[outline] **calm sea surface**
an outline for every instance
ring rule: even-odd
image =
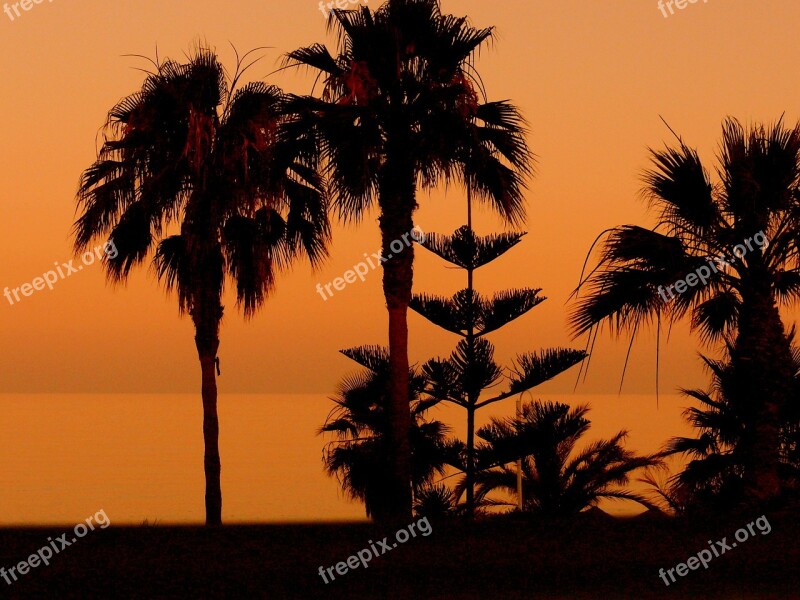
[[[113,523],[201,523],[204,517],[202,415],[200,395],[5,395],[0,395],[0,458],[0,525],[74,523],[103,508]],[[324,475],[321,463],[322,437],[315,435],[331,408],[331,402],[323,395],[220,395],[223,519],[227,522],[262,522],[363,520],[363,506],[345,499],[336,481]],[[685,397],[661,395],[658,409],[654,396],[590,396],[548,395],[548,399],[574,404],[590,403],[593,425],[585,441],[608,436],[623,428],[631,431],[627,445],[640,452],[655,451],[670,436],[691,433],[681,418],[681,410],[690,403]],[[431,412],[461,435],[464,413],[453,406]],[[635,505],[611,502],[602,508],[615,513],[637,512]],[[515,410],[513,399],[490,414],[508,416]]]

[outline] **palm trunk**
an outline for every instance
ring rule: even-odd
[[[407,347],[408,343],[407,308],[409,303],[387,298],[387,305],[389,306],[390,392],[389,418],[390,422],[390,459],[393,471],[390,496],[390,505],[387,510],[388,518],[393,521],[408,522],[411,517],[412,501],[411,478],[411,452],[409,436],[411,425],[408,386],[408,374],[409,364]]]
[[[221,474],[221,464],[219,450],[219,423],[217,409],[216,361],[219,344],[219,328],[222,310],[218,300],[206,299],[212,309],[198,310],[193,314],[196,331],[195,340],[201,367],[202,381],[204,456],[206,525],[221,525],[222,498],[220,478]]]
[[[779,475],[780,453],[780,413],[787,400],[792,376],[792,361],[790,344],[785,334],[779,312],[765,277],[745,282],[739,321],[739,329],[732,357],[733,367],[741,386],[739,391],[741,407],[746,419],[746,427],[741,449],[744,460],[744,480],[746,504],[761,505],[777,497],[782,489]]]
[[[414,203],[413,186],[410,191],[410,203],[408,199],[408,189],[404,195],[402,183],[409,184],[401,177],[385,177],[380,188],[382,252],[384,258],[383,287],[389,318],[389,369],[390,373],[389,406],[389,462],[391,470],[386,520],[394,522],[408,522],[412,515],[412,462],[410,442],[411,420],[409,396],[409,373],[407,313],[412,294],[414,246],[403,242],[403,234],[407,238],[413,227],[412,215]],[[391,248],[392,242],[403,243],[403,249],[399,253]],[[413,184],[413,176],[409,181]]]

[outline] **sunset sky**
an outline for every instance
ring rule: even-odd
[[[497,41],[476,63],[492,99],[512,99],[530,122],[530,144],[537,156],[537,170],[528,194],[528,237],[510,253],[477,273],[476,285],[484,294],[519,286],[541,287],[550,300],[492,337],[502,361],[520,352],[555,346],[583,346],[568,339],[565,301],[576,284],[587,249],[600,231],[622,223],[651,224],[639,195],[641,170],[647,166],[647,147],[674,141],[659,114],[712,165],[722,119],[729,114],[745,122],[799,119],[800,81],[796,76],[800,4],[779,0],[698,2],[665,19],[654,0],[585,1],[458,0],[442,2],[444,11],[469,15],[476,26],[496,25]],[[309,93],[311,81],[299,71],[274,73],[284,52],[319,41],[333,44],[315,0],[155,1],[113,3],[97,0],[59,0],[37,4],[12,21],[0,13],[0,44],[4,73],[0,103],[0,228],[0,288],[15,288],[72,258],[70,228],[75,216],[74,198],[79,175],[95,159],[99,129],[113,103],[139,88],[147,62],[130,54],[179,58],[200,41],[217,49],[226,65],[233,67],[233,43],[241,52],[264,45],[263,60],[248,73],[297,93]],[[12,306],[0,296],[0,392],[159,393],[196,391],[200,384],[191,322],[179,318],[175,298],[166,297],[147,268],[136,273],[126,287],[109,288],[96,264]],[[222,332],[220,390],[225,393],[329,393],[353,365],[336,350],[362,344],[386,344],[386,320],[379,270],[323,302],[314,287],[331,281],[380,246],[375,213],[358,224],[336,226],[330,260],[315,273],[303,262],[279,278],[277,292],[252,322],[245,323],[228,297]],[[676,328],[661,359],[661,391],[706,384],[696,356],[697,344],[683,328]],[[416,223],[423,231],[448,233],[465,222],[464,197],[458,188],[420,194]],[[581,393],[616,392],[628,343],[600,337],[588,381],[577,389]],[[450,295],[465,285],[462,273],[447,269],[438,258],[418,250],[414,291]],[[655,370],[654,334],[650,332],[634,347],[625,392],[644,394],[654,392]],[[410,337],[412,362],[449,353],[456,340],[412,313]],[[499,231],[503,223],[486,211],[478,213],[478,233]],[[544,390],[572,390],[577,370],[572,370]]]

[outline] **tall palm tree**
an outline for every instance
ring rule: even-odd
[[[735,392],[744,420],[751,424],[741,442],[747,503],[759,504],[777,496],[780,492],[779,465],[780,430],[778,416],[790,392],[792,354],[778,306],[796,301],[800,296],[800,126],[788,129],[779,121],[769,128],[759,124],[746,129],[731,117],[724,122],[717,183],[713,183],[697,152],[679,140],[678,146],[652,152],[653,168],[645,173],[645,191],[658,215],[658,225],[652,230],[630,224],[608,231],[599,261],[576,291],[587,291],[572,314],[573,331],[577,336],[605,323],[613,333],[629,332],[633,338],[641,327],[655,322],[659,335],[664,321],[670,324],[689,316],[691,326],[706,344],[733,338],[731,361],[743,384]],[[684,279],[683,292],[668,289]]]
[[[319,433],[334,433],[337,438],[325,446],[324,457],[326,472],[339,478],[343,488],[350,497],[364,502],[367,516],[382,520],[392,507],[390,474],[385,467],[389,440],[388,395],[389,385],[388,352],[384,347],[366,346],[341,351],[368,370],[345,379],[338,395],[334,400],[336,405]],[[440,421],[426,419],[426,412],[439,402],[425,398],[426,378],[412,370],[409,376],[410,403],[412,418],[410,437],[412,452],[412,486],[415,493],[430,484],[434,475],[444,473],[448,452],[445,438],[448,428]]]
[[[321,97],[297,97],[295,107],[306,115],[308,126],[318,134],[320,153],[325,160],[333,198],[342,217],[359,219],[377,200],[384,258],[383,288],[389,316],[389,342],[391,381],[391,463],[395,504],[392,518],[403,520],[411,517],[408,381],[407,314],[412,291],[414,246],[392,247],[412,230],[418,185],[429,189],[444,181],[459,180],[480,199],[486,201],[511,223],[519,223],[524,217],[523,199],[524,181],[531,159],[525,140],[524,121],[512,103],[481,101],[477,91],[483,88],[473,65],[475,53],[493,37],[492,28],[475,29],[464,19],[441,13],[439,0],[389,0],[374,12],[367,7],[349,11],[334,10],[328,25],[337,32],[339,47],[335,55],[320,43],[288,53],[287,63],[317,70],[322,81]]]
[[[523,511],[546,516],[570,516],[594,506],[602,499],[622,499],[635,501],[649,507],[653,505],[643,496],[625,489],[632,473],[639,469],[656,466],[660,463],[656,457],[638,456],[622,447],[626,434],[623,430],[609,439],[596,441],[576,452],[576,445],[590,427],[590,421],[586,417],[588,406],[572,408],[565,404],[539,401],[524,404],[520,417],[501,419],[493,418],[491,423],[478,431],[478,435],[486,442],[479,447],[482,464],[495,466],[477,473],[478,499],[485,504],[503,505],[507,502],[487,500],[487,495],[498,490],[515,494],[517,485],[517,468],[510,465],[522,455],[523,491]]]
[[[256,312],[274,286],[276,272],[302,253],[315,263],[324,256],[329,233],[326,199],[314,160],[313,141],[292,129],[292,121],[284,115],[285,97],[279,88],[256,82],[237,87],[247,55],[238,60],[236,72],[230,78],[212,50],[200,47],[185,64],[169,60],[155,64],[139,91],[121,100],[109,113],[105,141],[94,164],[83,173],[77,199],[81,214],[75,225],[75,250],[84,250],[94,238],[109,236],[120,252],[104,263],[110,281],[125,282],[131,270],[152,255],[155,270],[168,291],[177,291],[181,314],[189,313],[195,328],[195,340],[201,367],[202,382],[206,523],[221,523],[220,462],[218,440],[217,389],[219,334],[223,313],[222,294],[228,276],[235,283],[237,304],[248,318]]]

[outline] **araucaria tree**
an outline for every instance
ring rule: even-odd
[[[414,250],[408,245],[398,251],[390,246],[412,230],[418,188],[432,188],[440,183],[459,179],[479,198],[487,202],[511,223],[523,220],[523,188],[530,161],[522,118],[509,102],[489,102],[479,96],[482,87],[473,63],[476,52],[493,38],[492,28],[476,29],[466,19],[441,13],[439,0],[388,0],[375,12],[366,7],[351,11],[333,10],[328,24],[338,35],[338,51],[334,55],[320,43],[289,53],[287,63],[319,71],[321,96],[296,98],[293,107],[305,115],[309,129],[317,134],[320,155],[324,160],[333,201],[344,218],[358,218],[377,202],[383,255],[392,258],[384,263],[383,289],[389,317],[390,417],[389,467],[391,471],[393,507],[388,513],[392,519],[408,520],[412,509],[408,374],[409,370],[407,312],[412,293]]]
[[[237,304],[248,318],[260,307],[275,284],[275,273],[303,253],[314,263],[324,256],[329,233],[326,200],[314,160],[313,140],[294,127],[293,119],[285,113],[286,99],[281,89],[261,83],[236,86],[245,68],[240,59],[233,77],[228,76],[213,51],[200,47],[185,64],[169,60],[155,64],[139,91],[123,99],[109,112],[105,142],[95,163],[83,173],[78,194],[79,218],[75,225],[75,249],[81,252],[97,237],[111,237],[119,253],[104,263],[111,282],[125,282],[131,270],[152,255],[154,268],[167,290],[176,291],[181,313],[188,313],[194,325],[202,378],[206,524],[221,524],[220,460],[218,442],[217,389],[219,334],[223,313],[222,296],[227,278],[235,284]]]
[[[746,129],[732,118],[724,122],[717,174],[720,180],[715,183],[696,152],[683,143],[652,153],[653,168],[645,173],[646,192],[659,219],[654,230],[632,225],[614,228],[607,234],[599,261],[577,290],[582,294],[572,316],[573,331],[577,336],[605,323],[614,333],[629,332],[632,336],[649,323],[655,323],[659,333],[663,322],[670,324],[686,317],[705,342],[731,341],[730,363],[740,385],[729,392],[742,424],[738,442],[747,504],[760,504],[780,495],[780,419],[792,389],[793,365],[790,345],[778,306],[795,302],[800,296],[800,126],[786,128],[781,121],[770,127],[759,125]],[[697,273],[712,272],[699,283]],[[679,293],[664,293],[671,286]]]
[[[478,237],[472,229],[471,197],[467,199],[469,223],[449,236],[430,234],[422,246],[467,273],[467,287],[450,298],[422,295],[414,296],[409,306],[434,324],[462,338],[450,358],[430,360],[423,369],[429,380],[430,394],[435,398],[453,403],[465,409],[467,418],[467,444],[456,443],[459,459],[455,466],[464,472],[465,510],[468,517],[473,516],[475,505],[474,486],[476,473],[475,426],[476,412],[480,409],[531,389],[549,380],[584,359],[585,351],[560,348],[520,355],[509,373],[494,362],[494,346],[485,337],[526,313],[544,300],[539,289],[525,288],[504,291],[489,299],[476,292],[473,283],[475,270],[498,258],[520,242],[524,233],[510,233]],[[505,390],[486,398],[484,391],[504,380],[507,384]]]

